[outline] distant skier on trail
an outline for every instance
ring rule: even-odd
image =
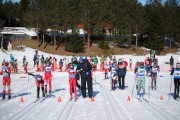
[[[105,78],[103,79],[108,79],[108,76],[109,66],[106,60],[104,63],[104,68]]]
[[[3,65],[1,72],[0,70],[0,75],[3,75],[3,83],[2,81],[3,85],[3,95],[2,100],[6,99],[5,98],[6,90],[6,85],[8,89],[8,99],[11,99],[11,87],[10,89],[11,81],[10,75],[11,73],[9,66],[8,68],[9,63],[8,62],[4,62]]]
[[[170,71],[172,71],[172,69],[174,66],[174,59],[171,55],[170,61],[169,59],[170,63]]]
[[[173,75],[174,79],[174,99],[175,99],[179,98],[179,94],[180,80],[180,63],[176,63],[176,68],[172,68],[171,75]]]
[[[130,59],[129,61],[129,65],[131,65],[129,67],[131,71],[132,69],[132,59]]]
[[[40,74],[35,74],[37,75],[30,73],[27,74],[30,75],[34,77],[36,81],[37,92],[37,96],[38,100],[40,97],[39,96],[40,92],[40,88],[41,86],[42,93],[42,97],[45,97],[44,84],[45,80],[43,78]]]

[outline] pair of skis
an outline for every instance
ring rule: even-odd
[[[150,101],[146,99],[147,98],[141,97],[136,97],[139,102],[140,102],[144,101],[148,103]]]
[[[35,103],[39,101],[40,100],[41,100],[40,103],[41,103],[48,98],[49,98],[52,93],[51,93],[47,95],[46,96],[41,98],[37,98],[34,102]]]

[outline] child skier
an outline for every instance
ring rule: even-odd
[[[151,72],[151,79],[152,77],[151,86],[152,91],[154,89],[152,88],[156,89],[157,76],[157,72],[159,72],[160,71],[159,66],[158,67],[156,63],[154,63],[150,70]],[[154,86],[153,85],[154,82]]]
[[[143,90],[143,96],[145,93],[145,82],[146,70],[144,64],[144,62],[140,62],[139,66],[136,68],[134,73],[136,74],[136,80],[137,80],[136,84],[137,96],[138,94],[140,98],[142,96],[139,94],[141,89]]]
[[[17,66],[18,66],[17,60],[16,58],[13,64],[13,66],[14,74],[18,74],[18,70]]]
[[[114,61],[111,66],[110,68],[111,72],[111,90],[115,90],[115,85],[118,78],[117,73],[117,68],[118,70],[117,66],[116,61]]]
[[[132,59],[129,60],[130,70],[132,70]]]
[[[8,99],[11,99],[11,92],[10,85],[11,81],[10,76],[11,72],[9,66],[8,68],[9,63],[8,62],[4,62],[3,64],[2,71],[1,70],[0,75],[3,75],[3,95],[2,100],[6,99],[5,98],[6,90],[6,84],[8,88]]]
[[[108,73],[109,67],[107,61],[105,61],[104,64],[104,69],[105,75],[105,79],[108,79]]]
[[[77,99],[76,86],[76,73],[77,73],[75,69],[74,68],[73,64],[71,63],[70,63],[68,68],[69,78],[70,94],[70,102],[72,99],[72,89],[74,89],[75,98],[75,102]]]
[[[44,76],[45,80],[49,86],[49,93],[51,93],[52,87],[52,67],[50,66],[50,62],[47,62],[45,68],[45,72]],[[45,85],[45,92],[47,95],[47,85]]]
[[[63,64],[62,58],[61,60],[60,58],[59,65],[60,72],[62,72]]]
[[[31,73],[28,73],[28,75],[32,75],[36,80],[37,92],[37,99],[39,99],[40,88],[41,86],[42,93],[42,97],[45,97],[44,87],[44,83],[45,81],[41,75],[39,74],[36,75]]]
[[[27,72],[27,68],[28,62],[25,60],[23,64],[24,70],[26,74]]]
[[[174,87],[175,85],[174,90],[174,99],[179,98],[179,94],[180,80],[180,63],[177,63],[176,66],[176,68],[172,68],[171,75],[175,76],[174,77]]]

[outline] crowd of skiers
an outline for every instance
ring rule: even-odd
[[[66,58],[60,59],[59,62],[59,67],[57,67],[57,59],[54,57],[49,57],[45,58],[42,54],[42,56],[38,55],[38,51],[35,49],[35,54],[33,59],[34,63],[34,68],[36,65],[37,71],[44,71],[44,76],[39,74],[35,74],[29,73],[27,67],[28,63],[25,56],[23,58],[23,64],[25,73],[34,77],[36,81],[37,91],[37,98],[40,98],[39,93],[40,95],[40,87],[42,90],[42,95],[44,98],[47,94],[48,89],[49,91],[49,95],[52,91],[52,80],[53,78],[52,73],[55,69],[59,69],[60,72],[62,72],[64,66],[64,70],[69,73],[68,79],[69,77],[69,81],[70,101],[73,97],[73,92],[75,100],[77,99],[77,93],[76,86],[81,92],[83,98],[86,98],[86,87],[88,90],[88,97],[92,99],[93,93],[93,71],[97,71],[97,65],[100,64],[100,71],[104,73],[104,79],[110,78],[111,82],[110,89],[115,90],[116,83],[119,83],[119,89],[123,90],[126,88],[125,83],[125,79],[127,71],[128,63],[122,58],[118,59],[114,56],[115,57],[110,57],[102,56],[99,62],[96,56],[92,57],[81,57],[72,56],[71,62],[67,64]],[[160,68],[158,65],[158,59],[153,56],[148,57],[143,61],[136,61],[134,69],[135,77],[135,84],[137,92],[137,95],[141,96],[140,91],[142,90],[145,95],[145,81],[146,77],[151,77],[151,84],[150,86],[151,90],[157,89],[157,73],[160,72]],[[3,77],[3,99],[5,99],[6,89],[6,85],[8,88],[8,98],[11,99],[11,93],[10,84],[11,80],[10,76],[12,69],[16,73],[18,73],[17,63],[17,59],[15,59],[11,53],[10,58],[10,63],[4,60],[2,64],[2,70],[0,73]],[[177,63],[175,67],[171,64],[171,74],[174,78],[174,87],[175,85],[174,94],[174,99],[179,98],[180,76],[180,63]],[[133,62],[130,58],[129,63],[129,69],[132,70],[132,66]],[[81,78],[81,83],[79,84],[78,82]],[[107,75],[110,71],[110,76]],[[87,87],[86,86],[87,83]]]

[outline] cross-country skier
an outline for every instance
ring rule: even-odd
[[[62,58],[61,60],[60,58],[59,65],[60,72],[62,72],[63,64]]]
[[[27,72],[28,68],[27,70],[28,63],[26,59],[23,64],[24,70],[26,74]]]
[[[174,87],[175,85],[174,90],[174,99],[179,98],[179,94],[180,80],[180,63],[176,63],[176,68],[172,68],[171,75],[175,76],[174,77]]]
[[[13,65],[14,74],[15,72],[17,75],[18,71],[17,65],[18,67],[17,59],[15,59]]]
[[[93,61],[94,67],[94,71],[98,70],[97,69],[98,60],[96,56],[94,56]]]
[[[174,66],[174,59],[172,55],[169,61],[170,61],[170,71],[172,71],[172,69]]]
[[[32,75],[35,79],[36,80],[37,92],[37,98],[39,98],[40,91],[40,87],[41,87],[42,93],[42,97],[45,97],[44,84],[45,80],[43,78],[40,74],[35,74],[37,75],[30,73],[28,73],[28,75]]]
[[[78,81],[80,78],[80,76],[78,72],[75,77],[76,79],[76,88],[77,86],[79,90],[81,90],[81,86],[79,85]],[[78,63],[77,59],[74,59],[74,61],[72,63],[74,67],[74,70],[77,70]]]
[[[108,76],[109,66],[106,60],[104,63],[104,67],[105,79],[108,79]]]
[[[150,67],[151,75],[151,79],[152,79],[151,84],[151,88],[153,91],[153,88],[156,89],[157,75],[157,74],[160,70],[159,66],[158,66],[155,62],[151,68]],[[154,87],[153,85],[154,83]]]
[[[129,60],[130,70],[132,70],[132,59]]]
[[[72,90],[74,92],[75,100],[75,102],[77,98],[76,87],[76,73],[77,73],[75,69],[74,70],[74,65],[71,63],[70,63],[68,68],[69,78],[70,94],[70,102],[72,99]]]
[[[8,88],[8,99],[11,99],[11,92],[10,85],[11,81],[10,76],[11,72],[9,66],[8,68],[9,63],[8,62],[4,62],[3,65],[2,69],[0,73],[0,75],[3,75],[3,95],[2,99],[5,99],[6,89],[6,85]]]
[[[140,92],[142,88],[143,92],[143,96],[145,93],[145,82],[146,70],[144,64],[144,62],[140,62],[139,66],[136,68],[134,73],[136,74],[136,80],[137,80],[136,84],[137,96],[138,94],[140,98],[141,97]]]
[[[112,65],[110,66],[111,76],[111,90],[115,90],[115,85],[117,81],[118,77],[117,72],[118,67],[117,66],[116,61],[113,61]]]
[[[88,60],[84,60],[81,56],[79,59],[79,63],[77,67],[77,69],[80,73],[81,77],[81,86],[82,94],[83,98],[86,98],[86,83],[87,81],[88,89],[88,94],[89,98],[92,98],[92,79],[91,75],[92,67]]]
[[[45,71],[44,76],[45,80],[47,83],[49,87],[49,93],[51,93],[52,87],[52,67],[50,66],[50,62],[47,62],[45,67]],[[45,85],[45,94],[47,94],[47,85]]]

